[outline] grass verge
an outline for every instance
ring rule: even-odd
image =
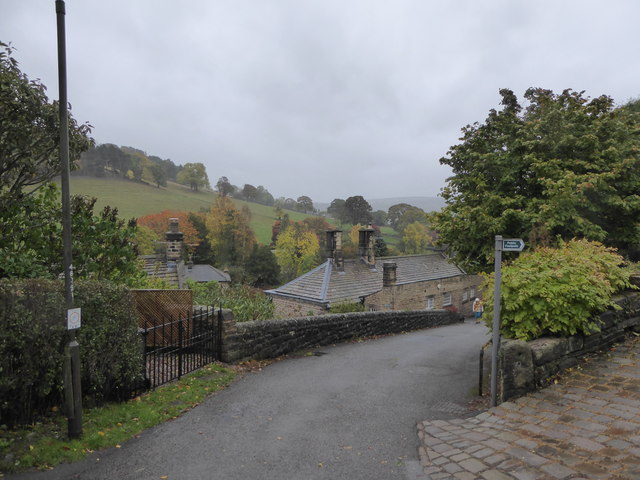
[[[0,428],[0,472],[15,472],[33,468],[41,470],[51,468],[61,463],[77,461],[96,450],[112,447],[120,448],[120,444],[137,435],[144,430],[176,417],[199,404],[206,396],[227,386],[235,376],[234,371],[216,364],[211,364],[175,382],[164,386],[123,403],[116,403],[85,410],[83,418],[83,436],[79,439],[69,440],[66,433],[67,429],[66,418],[58,412],[49,417],[29,426],[14,429]]]

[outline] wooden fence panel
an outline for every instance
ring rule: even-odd
[[[173,289],[165,290],[151,289],[147,290],[136,289],[131,290],[134,300],[140,328],[151,328],[172,322],[180,318],[192,318],[193,300],[191,290],[177,290]],[[147,346],[154,346],[169,345],[177,342],[177,331],[174,327],[166,329],[154,329],[152,335],[147,336]],[[191,335],[192,321],[190,320],[184,323],[185,328],[184,333],[188,339]]]

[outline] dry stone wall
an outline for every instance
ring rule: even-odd
[[[231,312],[226,311],[223,332],[223,361],[231,363],[246,359],[268,359],[305,349],[338,343],[357,338],[396,333],[457,323],[464,319],[461,315],[444,310],[388,312],[367,312],[340,314],[251,322],[233,323]]]
[[[582,358],[609,347],[615,343],[623,340],[629,332],[640,332],[640,295],[630,294],[620,298],[616,301],[622,308],[616,311],[607,311],[600,315],[601,331],[588,336],[578,335],[567,337],[543,337],[528,342],[509,339],[501,341],[498,370],[498,391],[501,402],[519,397],[535,390],[544,385],[555,375],[568,368],[576,366]],[[485,356],[485,370],[491,369],[486,361],[490,356],[490,350]]]

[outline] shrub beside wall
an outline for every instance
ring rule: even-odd
[[[640,295],[630,293],[614,299],[621,309],[608,311],[594,318],[593,321],[598,324],[599,332],[588,335],[581,334],[563,337],[543,337],[528,341],[508,339],[501,342],[498,370],[498,384],[500,401],[506,401],[532,392],[545,385],[555,375],[578,364],[581,359],[589,355],[607,348],[617,342],[622,341],[629,332],[640,332]],[[485,371],[490,372],[490,351],[485,357]]]
[[[65,346],[67,342],[65,305],[63,282],[40,279],[22,280],[0,279],[0,393],[0,423],[9,425],[34,421],[34,417],[62,404],[63,384],[62,370]],[[137,335],[137,320],[132,310],[130,295],[126,288],[106,282],[78,281],[75,285],[75,305],[82,308],[82,325],[77,337],[80,344],[83,395],[97,404],[113,398],[122,398],[142,380],[141,345]]]

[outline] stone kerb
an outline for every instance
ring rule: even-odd
[[[536,390],[559,372],[577,365],[581,358],[608,347],[624,338],[629,331],[640,331],[640,309],[638,305],[640,297],[632,294],[618,299],[617,303],[623,308],[619,311],[608,311],[600,315],[601,331],[588,336],[578,335],[567,337],[543,337],[527,342],[519,340],[505,339],[501,343],[498,373],[499,398],[501,402],[522,396]],[[485,370],[487,365],[485,360]]]
[[[223,334],[223,361],[231,363],[247,359],[269,359],[308,348],[339,343],[356,338],[395,333],[452,324],[462,320],[461,315],[445,310],[420,310],[418,311],[384,312],[366,312],[315,316],[286,319],[236,323],[233,328],[226,329]]]

